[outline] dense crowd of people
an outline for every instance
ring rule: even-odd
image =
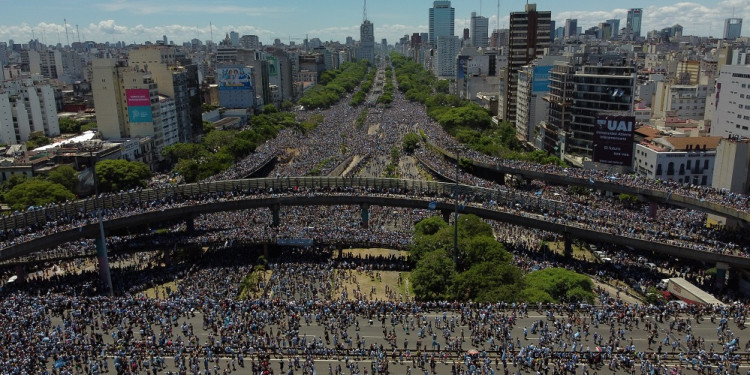
[[[584,197],[568,192],[564,187],[549,186],[537,181],[527,187],[513,184],[500,185],[463,172],[459,178],[462,183],[505,192],[506,202],[477,199],[472,203],[523,215],[531,215],[556,223],[566,223],[613,234],[661,242],[698,250],[748,257],[747,238],[743,233],[723,231],[706,227],[704,213],[682,209],[661,207],[658,212],[646,212],[638,206],[629,207],[627,202],[590,193]],[[258,152],[248,160],[264,161],[271,155],[280,155],[281,160],[271,173],[275,176],[305,175],[317,167],[323,175],[343,160],[349,160],[352,155],[387,155],[393,147],[397,147],[404,133],[421,129],[425,130],[430,140],[451,140],[418,104],[406,101],[397,91],[392,107],[374,109],[363,126],[357,127],[354,121],[362,109],[349,106],[346,97],[330,109],[310,112],[323,115],[325,121],[306,135],[285,130],[259,148]],[[45,226],[8,230],[0,234],[3,247],[11,246],[40,236],[78,227],[94,221],[93,212],[77,212],[59,217],[51,217]],[[195,204],[199,199],[218,200],[235,199],[259,196],[258,192],[238,192],[229,196],[174,197],[152,201],[142,202],[104,211],[105,220],[141,213]],[[449,177],[454,176],[453,167],[440,155],[425,148],[417,154],[418,161],[436,173]],[[355,172],[361,175],[380,174],[383,169],[383,157],[370,157]],[[250,162],[239,167],[216,177],[216,180],[241,176],[254,168]],[[414,165],[403,169],[407,177],[416,177]]]
[[[94,240],[84,239],[43,252],[50,259],[14,282],[0,282],[0,373],[98,374],[111,371],[120,374],[238,374],[316,374],[327,370],[329,375],[448,372],[464,375],[508,373],[565,374],[630,373],[675,375],[679,373],[738,374],[750,344],[743,331],[749,310],[741,303],[705,307],[629,303],[607,289],[597,288],[595,305],[556,304],[550,305],[460,303],[448,301],[414,301],[400,273],[412,266],[403,255],[381,256],[332,255],[349,243],[376,244],[405,250],[412,241],[413,223],[437,213],[426,206],[420,210],[370,205],[366,217],[359,206],[281,207],[277,227],[270,209],[241,210],[197,215],[190,231],[185,223],[166,223],[150,232],[108,237],[116,296],[102,296],[96,262],[92,259]],[[704,213],[662,206],[655,215],[607,196],[577,193],[537,181],[499,185],[462,172],[458,177],[462,183],[488,189],[489,194],[439,195],[428,191],[355,187],[325,187],[236,190],[138,201],[102,212],[104,220],[205,203],[269,197],[366,194],[450,202],[459,199],[462,206],[477,206],[620,235],[657,241],[704,251],[750,256],[745,239],[705,228]],[[299,115],[323,114],[325,121],[305,135],[287,128],[211,182],[245,177],[273,157],[279,157],[271,176],[325,175],[355,156],[363,157],[351,174],[381,177],[404,133],[423,129],[431,140],[446,148],[455,144],[418,104],[406,101],[397,90],[391,107],[372,109],[362,127],[355,124],[363,108],[352,108],[347,97],[329,109]],[[551,267],[565,267],[603,279],[616,278],[642,290],[658,283],[659,275],[647,272],[639,255],[603,244],[617,261],[607,264],[581,259],[574,261],[544,251],[546,243],[561,240],[555,233],[493,222],[494,234],[514,255],[514,263],[525,272]],[[92,212],[69,213],[47,218],[47,225],[6,231],[0,235],[2,248],[97,221]],[[310,239],[327,245],[304,250],[286,248],[269,259],[268,272],[248,285],[265,250],[256,244],[285,238]],[[453,167],[438,154],[422,149],[417,155],[421,167],[408,161],[396,171],[403,178],[419,178],[422,167],[444,177],[453,177]],[[713,200],[734,199],[710,189],[648,181],[648,186]],[[500,161],[519,167],[600,180],[609,177],[598,172],[572,171],[511,161]],[[703,274],[673,259],[656,260],[662,270],[697,280]],[[383,272],[398,272],[398,285],[387,285],[384,294],[360,285],[367,277],[377,284]],[[2,281],[20,273],[15,266],[0,267]],[[617,181],[644,186],[644,182],[623,175]],[[741,197],[729,205],[744,210],[748,202]],[[499,163],[478,154],[468,154],[472,159]],[[499,190],[506,199],[498,202]]]
[[[416,302],[399,293],[384,301],[359,285],[358,273],[377,279],[384,268],[399,270],[407,266],[402,260],[351,256],[336,258],[324,250],[289,250],[268,264],[270,276],[259,279],[255,296],[238,300],[243,282],[254,267],[247,253],[228,248],[210,251],[166,267],[149,252],[124,255],[113,261],[113,276],[118,283],[143,287],[143,279],[153,278],[176,283],[158,288],[150,298],[138,290],[115,297],[101,297],[86,287],[96,283],[96,272],[90,269],[68,277],[40,276],[23,286],[6,286],[2,293],[0,324],[6,334],[0,336],[0,373],[102,373],[110,369],[120,373],[241,373],[262,367],[311,374],[319,359],[333,359],[333,366],[344,366],[338,373],[359,373],[349,364],[383,373],[395,367],[418,371],[453,368],[457,373],[544,370],[559,374],[598,371],[615,373],[625,369],[648,373],[665,368],[683,372],[721,368],[721,373],[736,374],[748,342],[742,331],[747,313],[744,305],[689,307],[629,304],[604,289],[597,289],[598,301],[594,306],[454,303],[446,301]],[[634,335],[647,340],[633,340]]]

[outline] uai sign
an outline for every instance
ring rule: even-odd
[[[623,166],[632,166],[633,142],[633,138],[635,126],[635,118],[632,116],[598,116],[596,119],[593,141],[593,160],[600,163]]]

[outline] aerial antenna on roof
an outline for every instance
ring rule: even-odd
[[[498,0],[497,3],[497,28],[499,31],[500,27],[500,0]]]
[[[69,47],[70,45],[69,36],[68,32],[67,23],[66,19],[64,17],[64,23],[66,38],[66,42]]]
[[[363,22],[366,21],[367,21],[367,2],[368,1],[364,0],[363,13]]]

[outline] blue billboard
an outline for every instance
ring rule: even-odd
[[[546,92],[549,91],[548,86],[550,82],[550,72],[553,66],[535,66],[533,73],[533,80],[532,93]]]
[[[252,90],[252,71],[251,67],[245,67],[240,66],[236,67],[224,67],[218,68],[219,90]]]

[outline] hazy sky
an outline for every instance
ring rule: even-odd
[[[63,19],[67,19],[69,39],[73,42],[78,40],[77,24],[81,40],[138,43],[160,39],[164,35],[178,43],[196,38],[206,41],[211,38],[209,22],[213,23],[213,40],[220,41],[228,31],[234,30],[241,34],[257,34],[265,44],[277,37],[285,42],[306,37],[344,41],[347,35],[359,40],[359,25],[362,21],[363,0],[281,0],[277,1],[241,0],[36,0],[0,0],[0,42],[12,39],[17,43],[27,43],[33,37],[46,44],[67,43]],[[578,25],[584,29],[611,18],[621,18],[621,27],[625,26],[627,8],[644,8],[643,33],[681,23],[685,35],[722,36],[724,19],[734,16],[742,18],[750,24],[750,0],[704,0],[682,1],[676,0],[622,1],[623,8],[614,8],[610,0],[537,0],[537,10],[550,10],[558,26],[563,26],[566,18],[578,18]],[[428,11],[433,1],[417,0],[372,0],[368,3],[367,18],[374,23],[376,41],[386,37],[390,45],[405,34],[428,31]],[[498,2],[486,0],[453,0],[452,4],[456,13],[456,34],[460,35],[473,10],[490,18],[490,30],[497,27]],[[502,0],[500,8],[500,28],[507,28],[509,12],[523,11],[526,0]],[[749,35],[749,25],[743,29],[742,35]]]

